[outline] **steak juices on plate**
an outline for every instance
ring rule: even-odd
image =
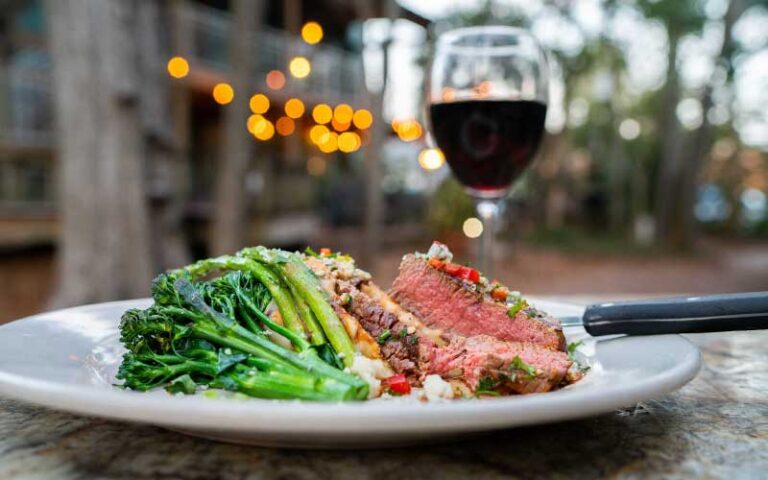
[[[405,377],[409,385],[428,387],[440,377],[450,382],[454,395],[492,395],[546,392],[576,381],[580,377],[566,351],[565,339],[559,321],[530,306],[520,295],[495,282],[488,282],[478,271],[452,262],[452,254],[445,245],[435,242],[427,254],[409,254],[404,256],[398,276],[388,294],[372,282],[370,274],[356,268],[352,259],[323,250],[320,255],[306,257],[305,262],[321,280],[338,314],[363,356],[374,361],[384,361],[397,376]],[[389,388],[385,379],[384,388],[396,393],[406,393],[402,387]]]

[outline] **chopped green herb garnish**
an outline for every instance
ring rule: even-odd
[[[384,329],[379,335],[377,339],[377,340],[379,344],[383,344],[387,342],[392,336],[392,332],[388,329]]]
[[[567,346],[567,353],[569,358],[576,366],[581,373],[587,372],[591,367],[587,364],[581,361],[576,357],[576,353],[577,349],[583,345],[583,341],[579,340],[579,341],[569,343]]]
[[[476,395],[486,395],[497,396],[500,394],[494,390],[498,387],[498,382],[491,377],[482,377],[478,383],[478,386],[476,390]]]
[[[522,298],[518,298],[510,307],[507,311],[507,313],[510,318],[514,318],[521,309],[528,307],[528,304],[526,300]]]
[[[319,257],[320,255],[314,250],[311,247],[307,246],[304,251],[305,254],[314,257]]]
[[[412,345],[416,345],[419,343],[419,339],[417,335],[410,335],[408,338],[409,343]]]
[[[574,360],[573,356],[577,349],[583,345],[583,341],[579,340],[579,341],[569,343],[567,346],[567,352],[569,357],[572,361]]]
[[[401,329],[398,334],[399,337],[402,338],[406,337],[407,333],[407,327],[406,329],[405,327]]]
[[[352,299],[351,295],[348,293],[343,293],[340,298],[342,306],[343,305],[348,305],[351,303]]]
[[[521,371],[527,375],[528,379],[533,379],[536,375],[536,369],[532,366],[528,364],[518,356],[515,356],[509,366],[509,368],[513,373],[516,378],[516,372]]]

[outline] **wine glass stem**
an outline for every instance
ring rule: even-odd
[[[494,261],[495,235],[497,228],[498,218],[502,199],[475,199],[475,206],[483,225],[483,230],[480,236],[479,246],[478,263],[480,270],[489,280],[493,280],[494,271]]]

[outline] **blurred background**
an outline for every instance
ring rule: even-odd
[[[457,26],[501,24],[528,27],[548,51],[552,76],[546,138],[537,160],[514,189],[505,213],[498,256],[500,279],[527,294],[646,295],[768,289],[768,7],[764,0],[494,0],[280,0],[0,0],[0,323],[52,307],[148,295],[152,275],[201,257],[230,252],[257,243],[294,249],[308,245],[350,252],[387,287],[403,254],[441,238],[463,258],[472,259],[481,230],[468,197],[452,179],[440,151],[432,148],[423,112],[424,72],[435,36]]]

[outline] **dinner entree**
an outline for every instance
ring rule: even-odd
[[[586,368],[573,359],[577,344],[568,345],[558,320],[529,304],[525,298],[496,281],[490,281],[473,268],[455,263],[448,247],[435,241],[427,252],[404,255],[398,275],[388,292],[376,285],[369,273],[357,267],[352,257],[324,249],[299,253],[261,247],[246,248],[234,255],[205,259],[158,276],[152,284],[152,305],[146,309],[130,309],[123,314],[120,325],[120,340],[127,350],[117,374],[123,388],[140,391],[163,387],[170,393],[215,395],[223,390],[250,397],[320,401],[349,401],[406,396],[433,401],[446,399],[549,392],[579,380]]]

